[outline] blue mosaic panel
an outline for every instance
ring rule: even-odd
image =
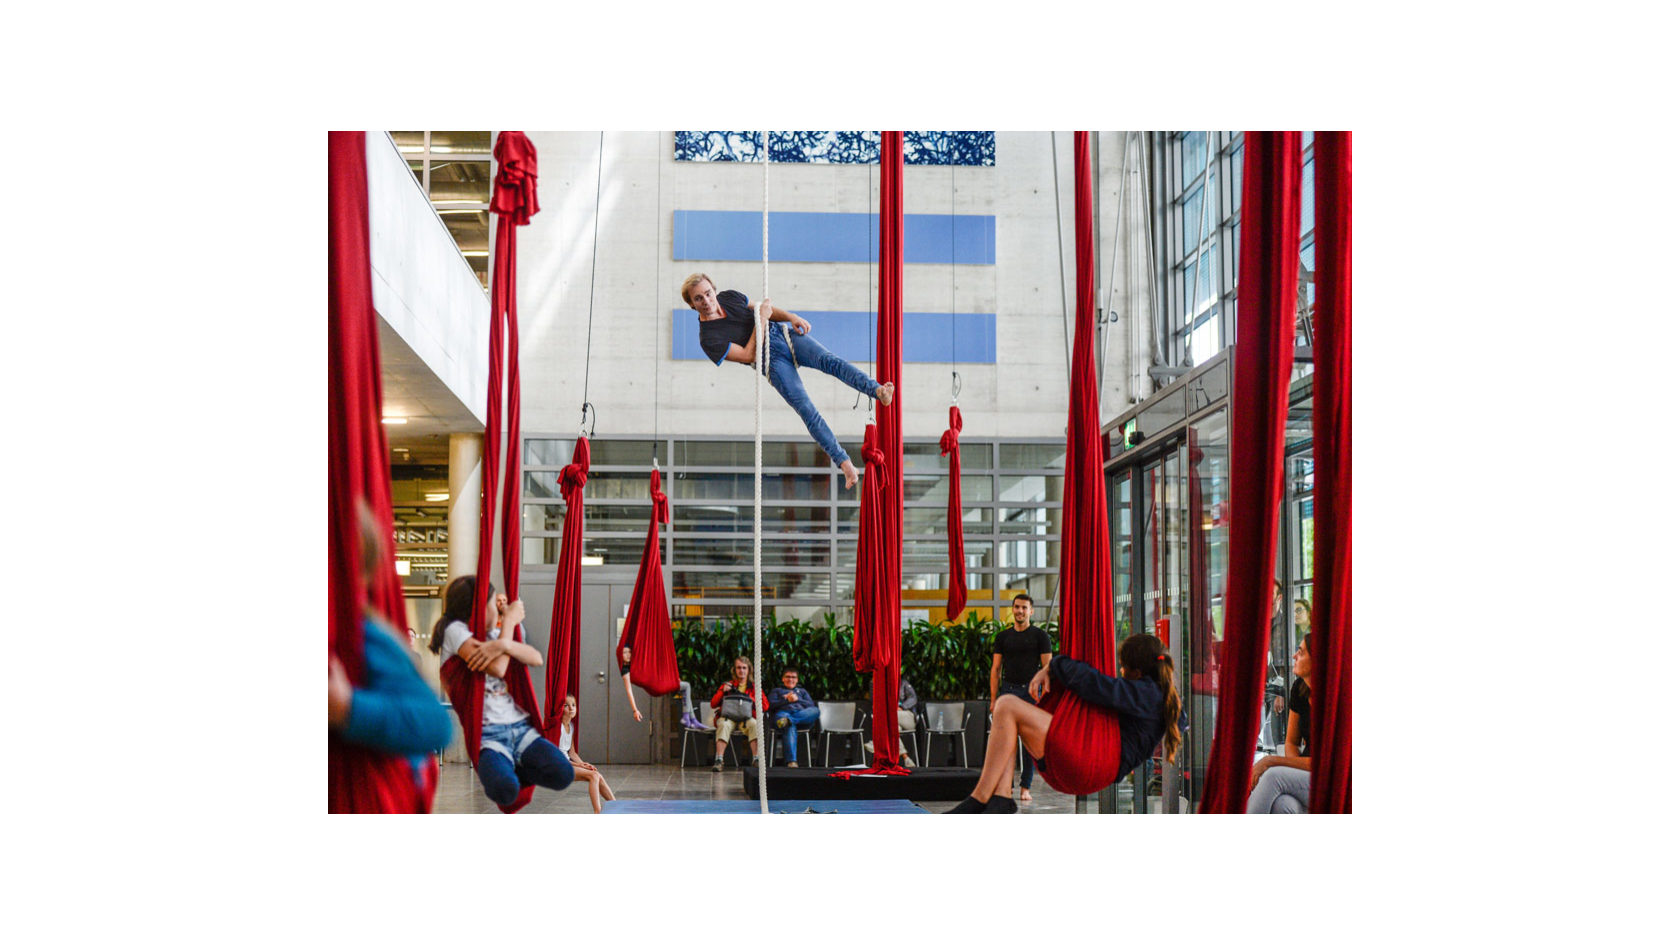
[[[817,163],[878,164],[880,160],[880,131],[773,131],[769,133],[770,160],[774,163]],[[905,131],[904,138],[905,165],[995,166],[995,133],[982,131]],[[730,161],[757,162],[763,160],[762,131],[676,131],[675,136],[675,158],[681,161],[718,162]]]
[[[879,215],[854,213],[771,212],[770,257],[772,261],[819,262],[875,262],[878,257]],[[995,265],[996,221],[992,215],[905,214],[904,225],[905,263]],[[763,257],[763,220],[762,211],[700,211],[678,210],[673,212],[673,259],[758,261]]]

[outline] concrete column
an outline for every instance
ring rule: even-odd
[[[448,569],[450,578],[476,573],[479,536],[479,512],[482,486],[483,435],[471,433],[452,433],[449,442],[448,486],[450,495],[448,518],[449,537],[448,548]]]

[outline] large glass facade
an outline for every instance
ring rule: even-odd
[[[651,508],[647,493],[648,469],[657,449],[672,515],[662,551],[670,572],[668,594],[678,616],[709,617],[751,612],[753,597],[753,443],[735,440],[592,438],[591,471],[585,491],[585,562],[607,565],[638,564]],[[1011,596],[1023,590],[1040,600],[1039,616],[1054,617],[1065,444],[1060,440],[968,440],[963,443],[963,526],[970,609],[985,617],[1006,616]],[[764,442],[763,587],[767,605],[796,612],[826,610],[849,621],[855,580],[859,500],[808,438]],[[934,440],[906,442],[902,608],[942,619],[949,581],[946,550],[948,465]],[[572,454],[572,439],[529,435],[524,442],[524,564],[527,580],[554,573],[566,511],[556,480]]]
[[[491,223],[489,209],[494,173],[491,131],[393,131],[388,133],[408,162],[418,182],[483,285],[488,288]]]
[[[1165,354],[1173,365],[1200,365],[1234,342],[1243,156],[1242,132],[1229,131],[1181,131],[1156,134],[1155,200],[1162,209],[1163,237],[1158,245],[1157,262],[1163,292],[1160,330]],[[1300,249],[1302,266],[1298,303],[1298,345],[1311,344],[1310,320],[1306,317],[1315,298],[1312,281],[1313,259],[1313,158],[1311,132],[1303,133]],[[1310,369],[1310,364],[1297,368],[1297,378]]]

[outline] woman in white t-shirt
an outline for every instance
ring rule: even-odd
[[[576,748],[574,724],[577,714],[577,701],[574,695],[568,694],[565,699],[559,744],[566,753],[573,766],[577,780],[586,782],[590,800],[594,813],[602,813],[602,799],[610,801],[615,798],[604,777],[595,766],[582,760]]]
[[[535,785],[561,791],[571,784],[575,775],[570,761],[554,744],[541,737],[529,714],[515,703],[503,678],[512,659],[529,666],[542,666],[542,653],[529,645],[512,639],[512,629],[524,619],[523,601],[509,601],[492,586],[483,619],[490,639],[477,641],[467,623],[473,609],[476,577],[469,575],[456,578],[444,589],[445,611],[434,626],[428,647],[446,662],[452,658],[461,658],[468,670],[485,674],[481,729],[481,745],[476,764],[478,776],[487,796],[501,807],[513,805],[524,785]]]

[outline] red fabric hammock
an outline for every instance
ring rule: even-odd
[[[631,647],[630,679],[653,696],[667,695],[677,691],[680,683],[662,564],[659,525],[670,521],[668,497],[661,489],[661,476],[656,467],[650,473],[649,489],[652,502],[652,511],[640,566],[629,604],[627,617],[618,644],[619,650]]]
[[[1313,435],[1314,477],[1314,654],[1311,684],[1313,776],[1310,809],[1313,813],[1351,813],[1351,242],[1351,133],[1337,130],[1315,134],[1315,255],[1316,307],[1314,340]]]
[[[510,601],[518,598],[520,559],[519,501],[521,488],[520,425],[520,390],[516,285],[517,227],[526,224],[539,209],[536,199],[536,151],[522,131],[500,132],[493,153],[499,165],[490,209],[502,218],[497,230],[492,280],[487,411],[473,629],[475,640],[488,639],[479,619],[488,605],[498,479],[498,461],[503,459],[502,422],[504,355],[507,380],[507,436],[501,512],[503,588]],[[470,760],[476,765],[481,743],[484,674],[470,672],[458,656],[451,656],[442,666],[441,675],[463,727]],[[528,713],[534,726],[543,726],[526,665],[510,659],[503,679],[515,704]],[[529,802],[535,788],[526,785],[513,804],[500,809],[512,814]],[[525,642],[522,625],[505,631],[514,641]]]
[[[890,406],[875,404],[877,423],[866,426],[863,453],[866,465],[861,500],[854,624],[854,665],[858,671],[871,673],[873,742],[878,748],[870,773],[906,774],[891,747],[899,743],[897,714],[901,651],[900,591],[902,528],[902,436],[900,399],[896,397]],[[879,288],[877,334],[877,381],[898,385],[902,358],[903,286],[903,132],[882,132]]]
[[[946,611],[947,619],[954,621],[965,608],[967,599],[966,576],[966,562],[964,549],[960,449],[958,440],[962,427],[962,417],[958,406],[952,405],[949,409],[949,427],[940,440],[941,455],[949,455],[949,474],[947,518],[950,579]]]
[[[392,519],[385,433],[381,424],[382,388],[377,323],[371,295],[365,132],[329,132],[329,584],[329,654],[338,658],[353,686],[365,683],[363,616],[364,605],[399,628],[405,625],[401,587],[393,568],[384,569],[369,588],[362,585],[356,500],[364,500],[377,521],[388,524]],[[426,813],[431,809],[438,771],[430,755],[418,773],[408,759],[345,742],[328,731],[328,801],[330,813]],[[384,560],[394,561],[394,537],[388,528],[383,532]]]
[[[1284,429],[1290,371],[1293,363],[1299,239],[1301,150],[1299,132],[1245,132],[1236,337],[1231,395],[1230,497],[1231,515],[1225,610],[1225,638],[1221,654],[1220,703],[1209,760],[1206,790],[1199,810],[1204,813],[1240,813],[1245,809],[1261,717],[1280,500],[1283,492]]]
[[[550,708],[548,722],[544,729],[545,736],[558,745],[562,722],[560,707],[568,694],[577,694],[580,686],[580,626],[582,537],[584,526],[584,493],[590,466],[590,447],[587,437],[580,435],[575,444],[571,463],[562,470],[558,480],[567,508],[557,569],[546,665],[546,703]]]
[[[1102,469],[1102,451],[1095,363],[1095,257],[1089,132],[1074,132],[1077,309],[1067,432],[1066,475],[1061,523],[1061,635],[1065,653],[1108,675],[1115,675],[1115,630],[1108,509]],[[1119,772],[1121,743],[1118,717],[1113,711],[1093,706],[1055,684],[1040,705],[1053,714],[1045,740],[1045,780],[1059,792],[1076,795],[1090,794],[1114,782]]]

